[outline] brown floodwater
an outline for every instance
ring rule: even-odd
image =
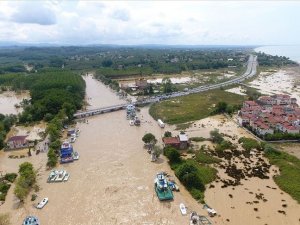
[[[69,164],[58,165],[58,168],[65,168],[70,174],[70,180],[64,183],[46,183],[49,172],[45,170],[46,158],[45,153],[23,159],[7,159],[8,153],[2,153],[0,160],[0,170],[7,172],[16,172],[19,164],[25,161],[31,161],[39,170],[38,183],[42,189],[38,193],[38,198],[35,202],[31,202],[29,197],[24,205],[20,206],[14,196],[12,187],[7,197],[7,201],[1,207],[1,211],[10,213],[12,224],[20,224],[27,215],[35,215],[39,217],[42,225],[77,225],[136,224],[175,224],[188,224],[188,216],[182,216],[179,209],[179,205],[182,201],[189,209],[201,212],[202,208],[189,194],[182,186],[181,192],[175,193],[174,201],[168,202],[159,202],[154,191],[154,177],[156,173],[163,170],[172,173],[164,157],[154,164],[150,160],[150,156],[143,147],[141,139],[146,132],[153,132],[159,140],[164,132],[148,114],[148,108],[142,108],[140,115],[142,122],[140,127],[130,126],[124,111],[110,113],[88,118],[88,123],[78,123],[78,127],[81,131],[80,136],[74,144],[74,148],[81,155],[79,160]],[[87,77],[87,96],[95,101],[95,107],[100,107],[103,100],[103,106],[120,103],[119,97],[96,80]],[[36,209],[33,205],[45,197],[49,197],[49,203],[41,210]],[[94,102],[90,101],[91,107],[93,107]]]
[[[119,111],[88,118],[88,123],[78,123],[77,127],[81,130],[80,136],[73,145],[75,150],[81,155],[79,160],[69,164],[58,165],[58,168],[66,169],[71,175],[68,181],[64,183],[46,183],[49,172],[45,168],[47,157],[45,153],[22,159],[8,159],[9,153],[0,153],[0,171],[7,172],[17,172],[19,163],[30,160],[39,171],[38,182],[41,189],[38,193],[38,199],[34,202],[30,201],[30,195],[24,205],[20,205],[13,194],[13,186],[9,191],[5,204],[0,207],[1,212],[10,212],[12,224],[21,224],[23,219],[28,215],[35,215],[39,217],[42,225],[111,225],[115,224],[130,225],[180,225],[189,224],[188,216],[182,216],[179,209],[179,204],[184,203],[188,208],[188,212],[194,210],[203,215],[208,213],[202,209],[202,205],[197,203],[185,189],[180,184],[181,191],[174,193],[174,201],[166,202],[160,202],[157,198],[153,187],[155,174],[160,171],[166,171],[174,176],[166,160],[163,156],[155,163],[150,162],[150,156],[143,147],[141,139],[146,132],[154,133],[161,144],[161,138],[165,130],[170,130],[173,134],[177,134],[173,126],[167,126],[162,130],[148,113],[148,108],[144,107],[138,115],[142,122],[140,127],[130,126],[124,111]],[[274,225],[288,224],[293,225],[299,224],[299,205],[286,194],[280,191],[272,179],[266,180],[250,179],[234,189],[222,189],[219,183],[214,183],[215,188],[207,190],[205,198],[208,204],[216,209],[219,215],[214,218],[209,218],[214,224],[247,225],[265,224]],[[218,128],[221,132],[232,136],[249,135],[234,123],[222,117],[214,117],[195,122],[187,131],[189,136],[199,136],[208,137],[211,129]],[[90,77],[86,77],[87,89],[87,98],[92,108],[122,103],[116,94],[99,82]],[[246,202],[255,200],[249,191],[256,193],[264,193],[269,201],[260,203],[256,206],[246,204]],[[33,205],[45,197],[49,197],[49,203],[41,210],[36,209]],[[286,215],[279,214],[276,210],[286,210]],[[278,189],[271,190],[265,186],[275,187]],[[281,204],[287,204],[287,208],[282,208]],[[253,211],[254,206],[258,208],[258,212]],[[227,196],[233,194],[233,199]],[[219,175],[222,177],[222,170]]]
[[[20,103],[23,99],[29,99],[30,97],[28,92],[22,92],[21,94],[17,94],[14,92],[10,91],[6,91],[0,94],[0,113],[5,115],[6,114],[17,114],[21,112],[22,112],[22,108],[16,108],[15,105]]]

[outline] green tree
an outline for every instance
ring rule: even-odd
[[[218,113],[222,113],[226,112],[227,107],[227,103],[225,102],[218,102],[216,106],[216,112]]]
[[[155,137],[152,133],[148,133],[144,135],[142,139],[143,142],[147,144],[150,143],[155,144],[157,141]]]
[[[164,133],[164,137],[172,137],[172,133],[169,131],[167,131]]]
[[[164,78],[163,78],[162,82],[163,88],[163,92],[166,93],[171,93],[173,88],[173,86],[170,78],[166,77]]]
[[[179,163],[181,161],[180,154],[174,147],[168,146],[169,147],[165,147],[164,150],[164,155],[169,159],[170,163],[171,164],[175,163]]]

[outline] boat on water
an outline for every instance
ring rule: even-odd
[[[187,210],[184,204],[182,203],[180,203],[179,207],[182,214],[182,215],[186,215],[187,214]]]
[[[33,216],[27,216],[24,220],[22,225],[40,225],[39,219],[37,217]]]
[[[54,182],[57,176],[57,171],[56,170],[52,170],[49,175],[47,181],[49,183]]]
[[[69,172],[68,174],[67,172],[63,180],[64,181],[68,181],[68,180],[70,176]]]
[[[37,206],[36,208],[41,209],[48,203],[48,198],[44,198]]]
[[[190,217],[190,225],[212,225],[212,223],[204,216],[199,215],[195,212],[193,212],[195,211],[191,212]]]
[[[60,152],[61,163],[64,163],[73,162],[73,148],[71,144],[67,141],[63,142],[63,143],[61,147]]]
[[[79,153],[78,152],[74,152],[73,154],[73,158],[74,160],[78,160],[79,158]]]
[[[134,121],[132,120],[130,120],[129,123],[130,126],[134,126]]]
[[[64,176],[65,177],[67,172],[64,170],[59,170],[57,173],[57,178],[56,176],[55,182],[62,182],[64,180]]]
[[[154,181],[154,185],[155,191],[159,199],[159,200],[163,201],[164,200],[172,200],[174,197],[172,191],[169,186],[166,178],[165,177],[164,172],[163,174],[162,172],[157,174]]]

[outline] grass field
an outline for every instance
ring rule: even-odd
[[[161,118],[165,122],[170,124],[174,124],[185,123],[191,121],[202,119],[210,115],[214,109],[216,104],[222,101],[232,105],[242,104],[246,97],[231,93],[221,90],[214,90],[206,92],[188,95],[163,101],[152,105],[149,110],[150,115],[155,119]]]
[[[280,175],[274,177],[274,179],[277,184],[280,188],[282,190],[286,192],[290,195],[296,200],[300,203],[300,161],[297,157],[290,155],[287,153],[279,151],[272,151],[265,154],[265,156],[269,159],[271,164],[278,166],[280,170]]]

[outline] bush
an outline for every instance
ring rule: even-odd
[[[205,191],[205,187],[202,181],[198,175],[197,176],[198,170],[198,168],[192,164],[187,162],[185,162],[179,166],[176,170],[175,173],[178,178],[185,186],[188,190],[192,190],[190,189],[195,188],[201,191]]]
[[[170,147],[165,147],[164,150],[164,154],[169,160],[170,164],[177,163],[179,163],[181,161],[179,152],[174,148],[169,146]]]
[[[17,176],[17,174],[15,173],[7,173],[6,175],[5,173],[4,179],[12,183],[14,182]]]
[[[164,137],[172,137],[172,133],[169,131],[167,131],[164,133]]]
[[[23,162],[19,167],[19,172],[20,176],[17,180],[14,192],[17,198],[19,198],[20,201],[24,201],[30,190],[35,183],[36,181],[36,172],[35,172],[32,164],[28,162]]]
[[[190,141],[198,142],[202,142],[206,140],[206,138],[200,137],[192,137],[191,136]]]
[[[200,163],[207,164],[219,163],[221,160],[210,155],[204,152],[203,150],[200,150],[196,152],[195,156],[195,160]]]
[[[227,149],[232,149],[236,147],[229,141],[225,140],[224,140],[219,144],[217,144],[217,146],[215,148],[216,151],[223,151]]]
[[[222,135],[220,134],[218,129],[214,129],[213,131],[210,131],[210,136],[211,140],[213,143],[217,143],[220,144],[224,139]]]
[[[254,139],[250,138],[242,137],[237,141],[240,143],[242,143],[242,147],[246,150],[249,151],[254,149],[261,150],[262,150],[262,148],[259,142]]]

